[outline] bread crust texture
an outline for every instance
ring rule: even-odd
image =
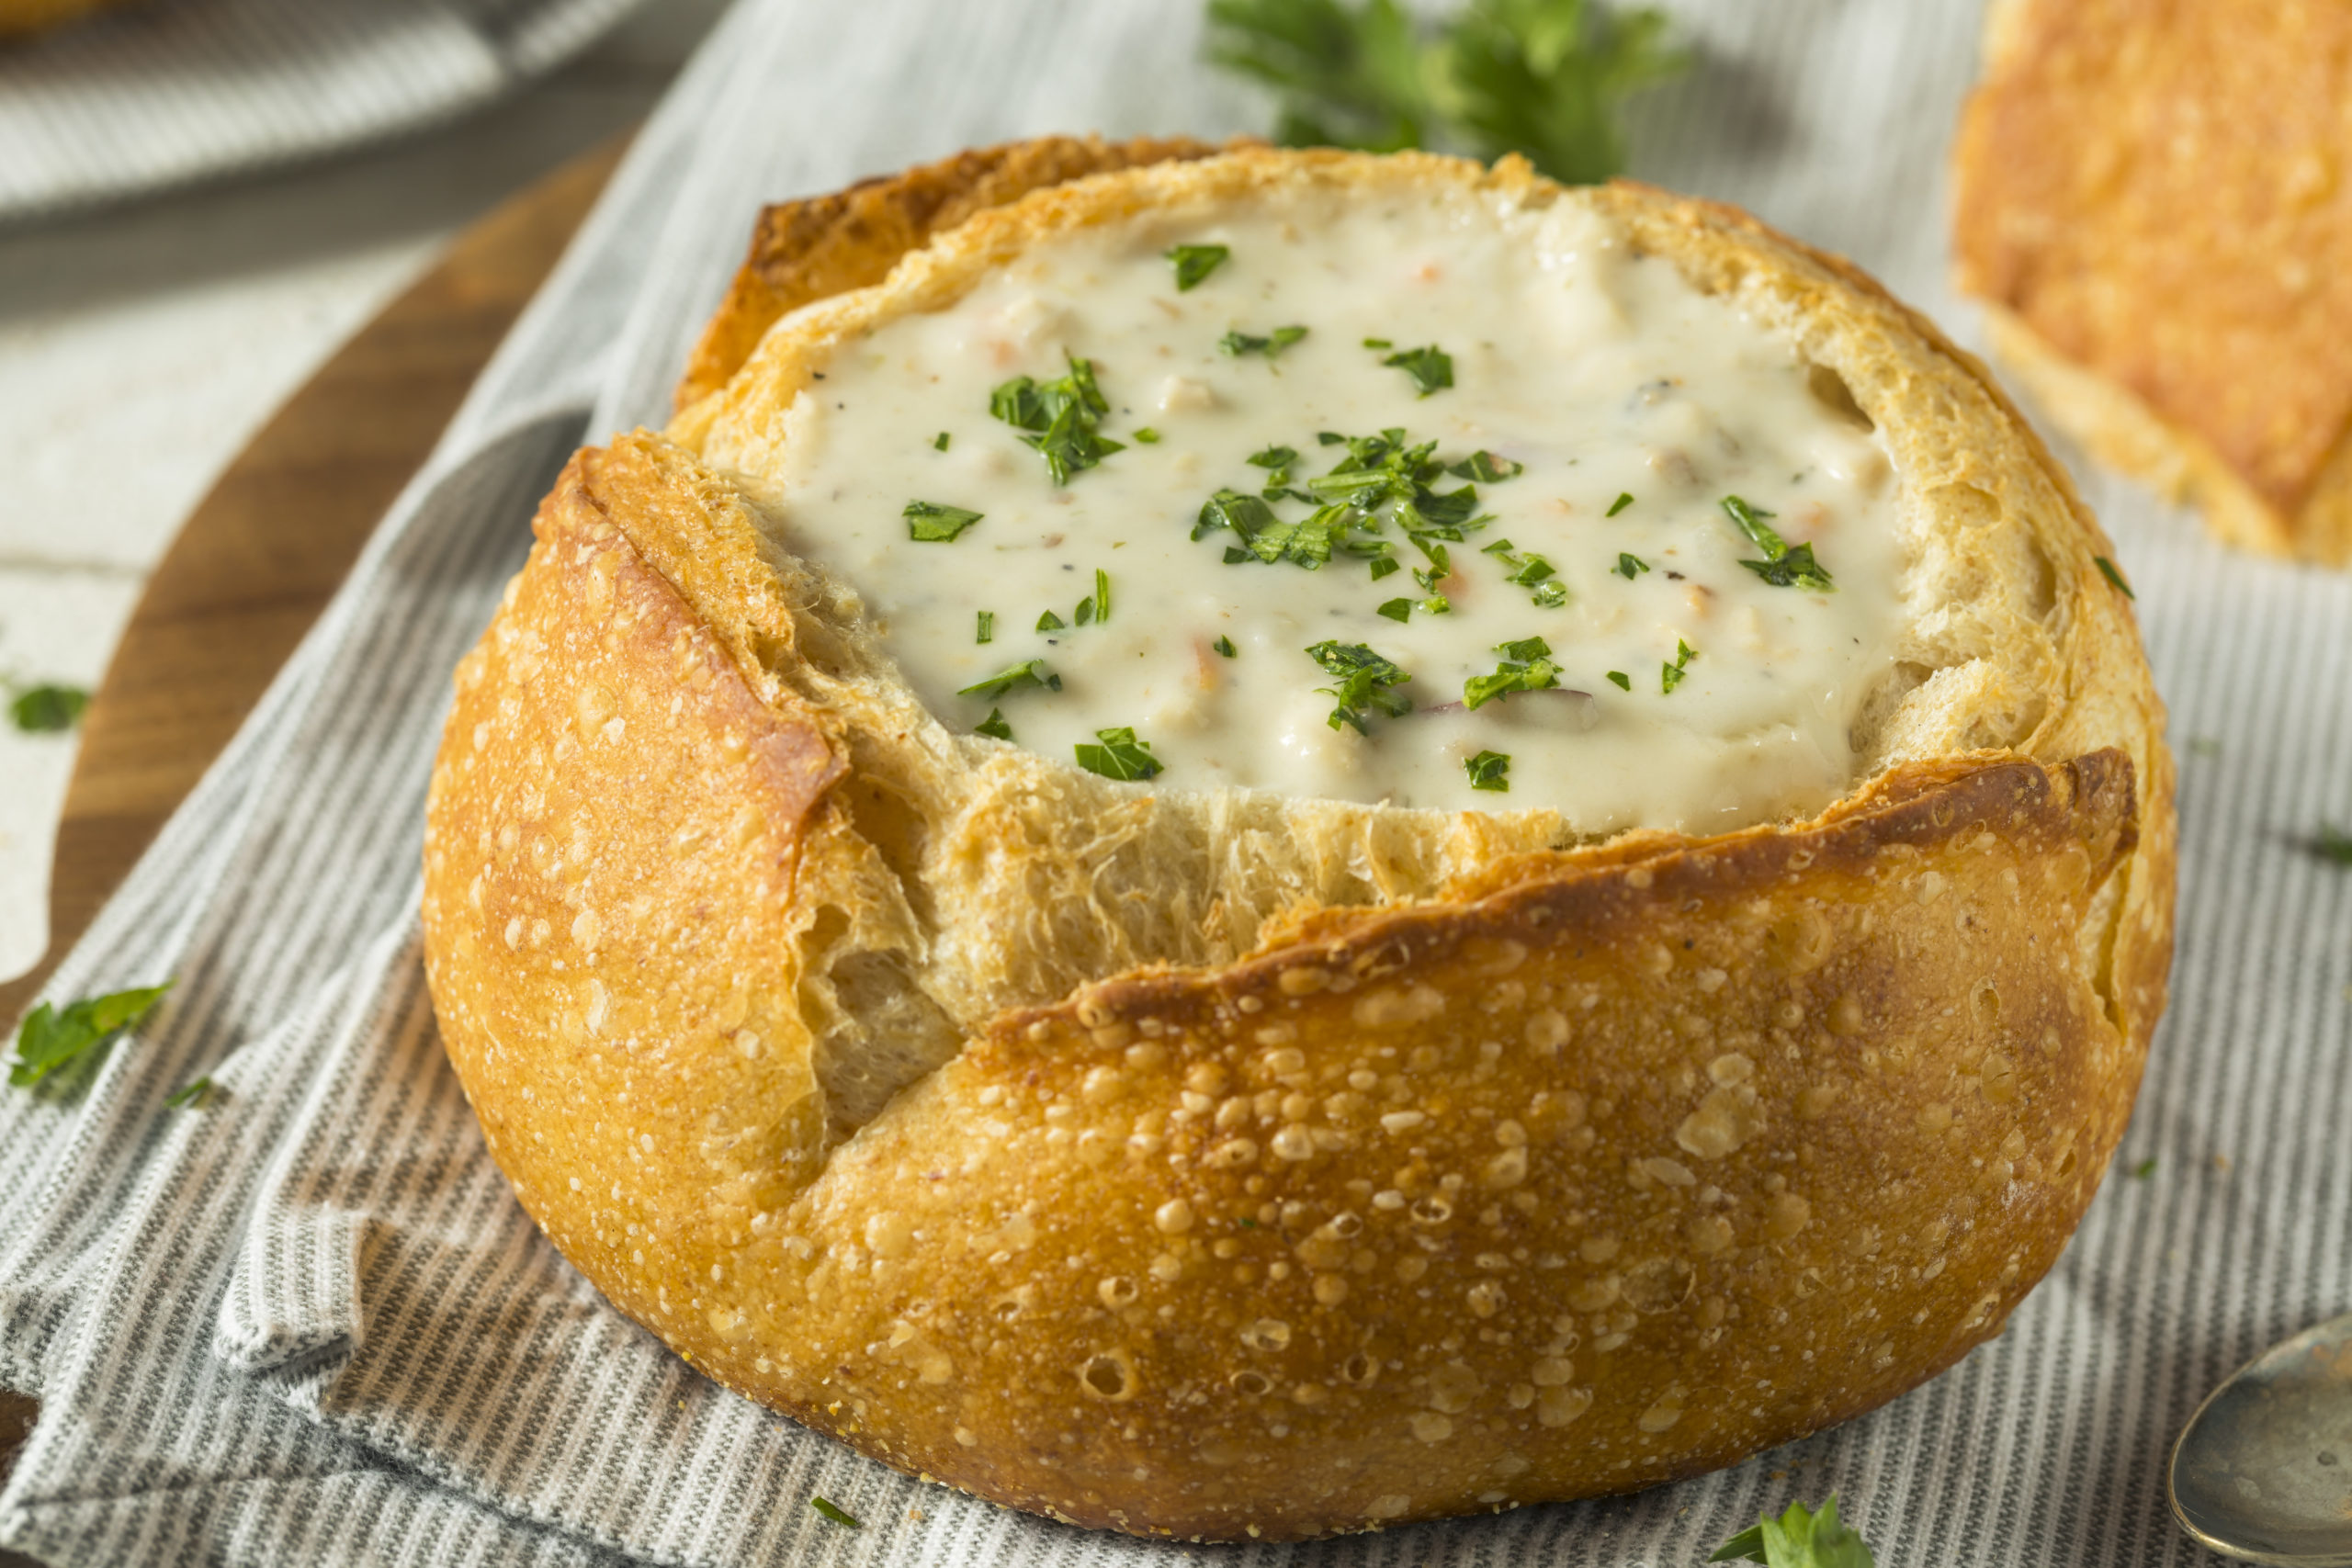
[[[2352,283],[2337,262],[2352,237],[2352,187],[2339,178],[2344,85],[2352,73],[2352,5],[2277,6],[2248,0],[2177,6],[2160,0],[2003,0],[1987,9],[1984,74],[1967,107],[1954,149],[1956,271],[1960,287],[1991,308],[1995,348],[2055,422],[2105,462],[2202,510],[2214,535],[2238,547],[2339,566],[2352,563],[2352,380],[2341,355],[2311,349],[2352,329]]]
[[[639,432],[577,456],[538,513],[535,550],[458,682],[428,806],[424,912],[428,967],[447,1048],[517,1196],[560,1250],[623,1311],[718,1381],[890,1464],[1009,1506],[1142,1536],[1275,1540],[1633,1489],[1716,1467],[1880,1404],[1988,1338],[2054,1260],[2097,1189],[2129,1113],[2170,964],[2173,769],[2130,611],[2094,565],[2106,542],[2057,468],[1975,365],[1860,275],[1732,211],[1628,185],[1569,194],[1514,164],[1247,151],[1093,175],[979,211],[865,288],[781,317],[732,379],[662,436]],[[1895,456],[1918,630],[1873,717],[1862,777],[1816,817],[1702,837],[1645,830],[1591,840],[1551,812],[1450,813],[1123,784],[944,727],[913,699],[840,583],[780,550],[762,524],[761,449],[826,351],[896,310],[931,309],[1039,236],[1177,202],[1273,199],[1297,186],[1599,206],[1638,245],[1789,335],[1883,431]]]

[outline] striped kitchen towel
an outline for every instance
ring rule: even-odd
[[[0,1098],[0,1382],[41,1396],[40,1424],[0,1500],[0,1541],[55,1562],[1149,1565],[1215,1560],[1261,1568],[1493,1564],[1683,1568],[1765,1508],[1836,1490],[1888,1568],[2204,1562],[2166,1519],[2160,1477],[2167,1440],[2218,1376],[2267,1341],[2352,1304],[2352,1172],[2339,1128],[2352,1094],[2352,877],[2305,850],[2319,821],[2352,813],[2352,579],[2223,554],[2191,522],[2108,479],[2089,488],[2118,539],[2183,751],[2181,955],[2174,999],[2118,1169],[2065,1257],[1995,1342],[1885,1410],[1716,1475],[1642,1495],[1300,1546],[1188,1550],[1080,1531],[1000,1510],[897,1474],[712,1386],[616,1314],[546,1245],[507,1194],[440,1054],[416,952],[419,813],[449,675],[526,549],[526,517],[573,443],[660,418],[686,345],[722,290],[758,203],[1011,136],[1056,129],[1221,133],[1262,124],[1263,108],[1199,69],[1196,5],[1114,0],[744,0],[641,136],[607,196],[279,682],[54,980],[60,998],[177,976],[172,998],[75,1101]],[[1812,242],[1849,253],[1945,321],[1969,325],[1945,287],[1941,154],[1973,68],[1975,6],[1681,0],[1702,66],[1641,107],[1636,166],[1652,179],[1747,204]],[[164,1096],[202,1072],[225,1090],[204,1110],[166,1111]],[[865,1521],[850,1531],[808,1509],[818,1494]]]
[[[624,16],[640,0],[148,0],[0,50],[0,222],[40,216],[348,148],[460,115],[560,63]]]

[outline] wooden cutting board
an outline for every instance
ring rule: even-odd
[[[557,261],[626,149],[625,136],[561,167],[469,227],[431,271],[348,342],[261,430],[190,516],[152,575],[86,714],[52,861],[49,953],[29,975],[0,987],[0,1023],[9,1030],[169,816],[228,742],[345,577],[380,517],[426,457],[494,349]],[[22,1443],[36,1406],[0,1392],[0,1478]],[[31,1560],[0,1551],[0,1568],[33,1568]]]

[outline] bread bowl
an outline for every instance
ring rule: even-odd
[[[1956,263],[1960,286],[1986,303],[1995,350],[2057,424],[2110,464],[2200,508],[2215,535],[2240,547],[2341,566],[2352,561],[2352,369],[2340,354],[2311,351],[2352,329],[2352,283],[2338,262],[2352,236],[2352,186],[2342,178],[2343,101],[2352,73],[2352,6],[2222,0],[2180,6],[2144,0],[2002,0],[1987,9],[1984,76],[1969,102],[1954,151]]]
[[[665,437],[638,432],[576,457],[544,503],[537,545],[462,669],[435,775],[424,853],[429,975],[446,1042],[493,1154],[553,1242],[611,1299],[699,1369],[899,1468],[993,1501],[1143,1536],[1293,1539],[1629,1489],[1726,1463],[1893,1398],[1995,1332],[2055,1257],[2100,1180],[2165,998],[2172,911],[2172,762],[2123,595],[2098,566],[2106,545],[2063,475],[1988,380],[1864,276],[1738,214],[1630,185],[1566,192],[1510,160],[1492,169],[1427,156],[1239,151],[1145,163],[1032,191],[932,237],[875,285],[778,318],[721,388],[692,397]],[[1611,570],[1629,526],[1801,617],[1875,583],[1894,606],[1863,663],[1838,678],[1840,776],[1718,798],[1578,794],[1572,769],[1514,769],[1506,809],[1397,804],[1408,786],[1336,776],[1340,794],[1310,797],[1250,774],[1166,710],[1146,779],[1102,777],[1053,751],[973,734],[980,711],[1012,709],[1023,732],[1089,698],[1079,636],[1128,636],[1194,614],[1182,552],[1216,462],[1132,546],[1114,630],[1068,636],[1069,690],[950,688],[922,628],[890,619],[899,586],[817,558],[852,535],[829,534],[833,487],[794,464],[853,449],[869,395],[929,397],[926,361],[899,351],[1022,277],[1089,310],[1059,266],[1110,279],[1100,298],[1191,343],[1188,378],[1270,419],[1320,384],[1436,429],[1521,361],[1604,367],[1655,307],[1690,329],[1679,353],[1763,379],[1836,450],[1883,454],[1854,509],[1783,512],[1835,587],[1717,570],[1746,549],[1705,477],[1663,462],[1647,502],[1606,516],[1615,443],[1566,432],[1566,403],[1511,427],[1520,452],[1464,457],[1515,550],[1438,580],[1453,613],[1539,617],[1572,671],[1607,629],[1604,593],[1666,592],[1669,570]],[[927,415],[876,470],[892,495],[995,477],[982,519],[922,540],[942,560],[1016,545],[1040,506],[1080,515],[1169,456],[1240,434],[1192,396],[1138,413],[1133,357],[1102,359],[1101,434],[1127,442],[1091,468],[1052,478],[1035,431],[983,412],[936,446]],[[1422,266],[1459,241],[1510,333],[1475,352],[1457,335],[1458,384],[1433,389],[1343,331],[1351,309],[1379,309],[1380,267],[1351,307],[1251,264],[1290,243],[1314,253],[1391,212],[1421,247],[1409,267],[1445,320],[1447,274]],[[1679,698],[1759,679],[1720,640],[1634,690],[1529,679],[1498,702],[1519,734],[1604,739]],[[1378,539],[1315,573],[1292,561],[1212,561],[1254,592],[1365,596]],[[1049,371],[1109,316],[1010,342],[982,331],[985,378]],[[1322,331],[1273,357],[1205,350],[1218,322],[1268,340],[1290,299],[1320,299]],[[1716,411],[1750,440],[1680,454],[1795,486],[1768,471],[1779,449],[1743,410]],[[1223,236],[1222,280],[1180,290],[1161,255]],[[1365,714],[1365,747],[1487,711]],[[1565,602],[1521,581],[1528,539],[1556,536]],[[1011,581],[1035,563],[952,568],[925,583]],[[1577,423],[1642,419],[1639,396],[1577,407]],[[1591,354],[1535,353],[1555,330],[1591,331]]]

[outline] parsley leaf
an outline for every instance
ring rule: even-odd
[[[2312,846],[2320,856],[2339,866],[2352,866],[2352,835],[2324,821]]]
[[[1035,626],[1035,630],[1041,633],[1057,630],[1065,629],[1066,624],[1057,612],[1049,608],[1042,613]]]
[[[1237,658],[1238,650],[1228,636],[1221,635],[1211,645],[1214,650],[1223,657],[1228,659]]]
[[[1261,355],[1270,360],[1276,358],[1288,347],[1307,335],[1308,329],[1301,324],[1275,328],[1269,335],[1248,334],[1236,330],[1227,332],[1219,341],[1218,346],[1223,353],[1237,357],[1253,354]]]
[[[2156,1157],[2151,1156],[2134,1165],[2131,1169],[2130,1174],[2135,1179],[2144,1179],[2152,1176],[2157,1168],[2158,1162]]]
[[[1154,427],[1138,427],[1133,434],[1134,438],[1139,445],[1156,445],[1160,441],[1161,435]]]
[[[1794,1502],[1780,1518],[1765,1515],[1758,1525],[1735,1536],[1712,1555],[1707,1562],[1751,1561],[1767,1564],[1769,1568],[1875,1568],[1874,1560],[1860,1535],[1839,1522],[1834,1493],[1815,1513]]]
[[[1337,704],[1328,718],[1334,730],[1345,726],[1367,734],[1367,709],[1388,717],[1399,717],[1412,711],[1412,701],[1392,689],[1408,682],[1413,678],[1397,665],[1362,644],[1344,644],[1327,639],[1304,650],[1340,682],[1334,687],[1317,690],[1334,696]]]
[[[1586,0],[1471,0],[1449,18],[1430,28],[1397,0],[1210,0],[1207,10],[1213,62],[1273,88],[1280,107],[1275,138],[1288,144],[1332,144],[1384,152],[1437,142],[1488,159],[1520,151],[1545,173],[1568,183],[1596,183],[1622,170],[1625,151],[1615,116],[1624,96],[1683,70],[1688,55],[1670,41],[1666,17],[1647,6],[1620,11]]]
[[[945,451],[949,449],[952,438],[950,431],[942,430],[935,437],[933,444],[935,450]]]
[[[2095,556],[2094,562],[2110,585],[2124,594],[2127,599],[2136,600],[2136,595],[2110,559],[2103,556]]]
[[[1696,651],[1684,640],[1678,638],[1678,656],[1671,663],[1662,663],[1662,694],[1671,694],[1684,680],[1690,660],[1696,656]]]
[[[1628,581],[1632,581],[1639,574],[1651,570],[1647,564],[1630,553],[1621,552],[1614,570]]]
[[[1835,590],[1829,572],[1816,562],[1811,543],[1792,547],[1765,520],[1776,515],[1755,506],[1736,496],[1725,496],[1720,503],[1724,511],[1767,556],[1764,561],[1745,560],[1738,563],[1771,585],[1798,587],[1825,592]]]
[[[1389,355],[1381,361],[1383,366],[1402,369],[1414,383],[1419,397],[1425,398],[1454,385],[1451,356],[1432,344],[1420,348],[1401,351]]]
[[[1222,244],[1176,244],[1163,254],[1173,265],[1176,286],[1179,292],[1189,291],[1205,279],[1230,257],[1230,248]]]
[[[1377,608],[1376,613],[1386,618],[1401,623],[1408,622],[1414,602],[1408,597],[1400,596],[1383,603]]]
[[[1000,384],[990,394],[990,414],[1023,433],[1021,439],[1042,454],[1053,484],[1065,485],[1072,474],[1099,465],[1102,457],[1125,448],[1124,444],[1100,435],[1099,418],[1109,411],[1107,401],[1100,390],[1091,361],[1068,355],[1069,373],[1054,381],[1041,383],[1025,375]]]
[[[45,682],[18,692],[8,705],[9,719],[16,729],[25,733],[61,733],[74,728],[89,705],[90,693],[81,688]]]
[[[862,1529],[862,1522],[826,1498],[818,1496],[810,1498],[810,1507],[828,1521],[853,1529]]]
[[[9,1066],[9,1083],[17,1088],[34,1088],[52,1074],[81,1062],[96,1063],[99,1049],[144,1019],[171,987],[172,981],[157,987],[120,991],[71,1002],[61,1012],[45,1001],[24,1018],[16,1041],[17,1058]]]
[[[1606,671],[1606,678],[1615,684],[1622,690],[1631,692],[1631,678],[1625,672],[1617,671]]]
[[[1634,498],[1631,492],[1622,492],[1606,511],[1605,517],[1614,517],[1634,503]]]
[[[975,733],[1007,741],[1014,740],[1014,735],[1009,724],[1004,718],[1000,708],[992,707],[987,718],[975,727]]]
[[[1148,780],[1162,771],[1164,765],[1150,754],[1150,743],[1137,741],[1134,729],[1125,727],[1096,730],[1098,744],[1079,743],[1075,748],[1077,762],[1086,771],[1117,781]]]
[[[1471,788],[1476,790],[1504,792],[1509,790],[1508,773],[1510,759],[1509,755],[1483,750],[1476,755],[1464,760]]]
[[[200,1108],[209,1101],[218,1087],[209,1075],[201,1077],[167,1096],[164,1103],[169,1109]]]
[[[909,502],[901,513],[909,525],[910,539],[919,542],[951,542],[983,517],[982,513],[966,509],[916,499]]]
[[[1498,557],[1510,570],[1505,581],[1531,589],[1531,600],[1540,607],[1558,607],[1567,601],[1566,585],[1556,581],[1556,570],[1545,558],[1532,552],[1521,556],[1510,540],[1505,538],[1497,540],[1482,547],[1481,553]]]
[[[1535,637],[1498,645],[1496,650],[1505,657],[1493,674],[1470,677],[1464,684],[1464,707],[1474,710],[1489,701],[1514,693],[1557,688],[1559,672],[1550,656],[1552,651],[1544,638]]]
[[[1035,687],[1058,692],[1062,683],[1058,674],[1047,671],[1044,660],[1038,657],[1016,665],[958,691],[957,694],[977,696],[990,701],[1002,697],[1012,691]]]
[[[1513,460],[1498,457],[1483,449],[1473,453],[1471,457],[1447,466],[1447,471],[1457,477],[1487,483],[1498,482],[1515,477],[1523,471],[1523,465]]]

